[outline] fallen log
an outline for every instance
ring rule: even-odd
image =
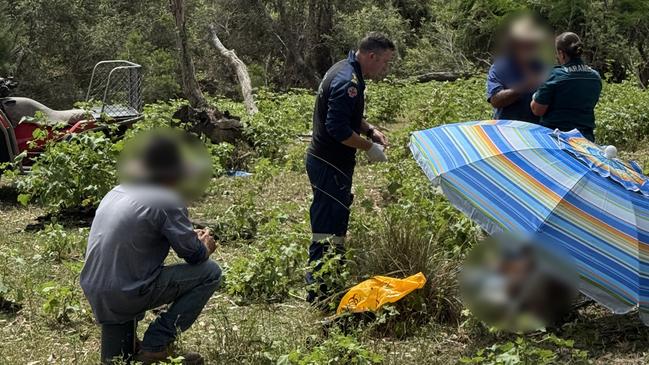
[[[202,108],[196,109],[186,104],[178,110],[172,117],[188,125],[190,132],[201,133],[209,137],[212,142],[217,144],[223,142],[227,142],[233,144],[238,140],[242,140],[243,130],[243,126],[238,117],[231,116],[228,112],[222,113],[214,108]]]
[[[438,72],[431,72],[411,77],[410,80],[413,80],[419,83],[424,83],[432,81],[455,81],[459,79],[466,79],[471,77],[475,74],[468,72],[458,72],[440,71]]]

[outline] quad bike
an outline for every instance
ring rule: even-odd
[[[27,171],[34,160],[43,150],[48,141],[62,141],[77,133],[107,129],[111,124],[125,129],[142,118],[142,82],[141,65],[121,60],[112,60],[98,62],[94,67],[86,97],[86,103],[90,109],[54,110],[32,99],[10,96],[17,83],[12,78],[0,79],[0,163],[13,161],[21,153],[26,152],[26,157],[22,159],[22,167]],[[46,132],[46,137],[35,139],[33,132],[38,129]]]

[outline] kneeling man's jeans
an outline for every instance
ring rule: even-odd
[[[177,334],[177,330],[185,331],[194,323],[209,299],[219,286],[221,281],[221,268],[213,261],[208,259],[198,265],[181,264],[164,267],[148,293],[151,299],[147,309],[153,309],[165,304],[171,304],[167,311],[162,313],[149,327],[145,333],[142,343],[142,349],[146,351],[157,352],[165,350],[168,344],[174,340]]]

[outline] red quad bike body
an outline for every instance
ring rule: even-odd
[[[87,104],[92,106],[90,110],[73,109],[69,110],[53,110],[33,99],[8,96],[17,85],[12,79],[0,79],[0,163],[13,161],[19,154],[26,152],[27,156],[21,160],[22,166],[28,169],[43,150],[46,143],[50,141],[63,142],[73,134],[107,129],[110,124],[115,124],[121,129],[126,128],[142,118],[141,112],[142,108],[141,85],[142,85],[141,66],[127,61],[117,60],[100,62],[94,67],[86,99]],[[43,131],[46,137],[42,139],[35,139],[35,130]],[[41,117],[35,118],[39,113]]]
[[[0,119],[4,127],[8,129],[13,127],[14,141],[16,149],[15,154],[16,156],[26,150],[27,157],[22,160],[23,166],[30,166],[38,155],[43,152],[44,145],[51,140],[60,141],[72,134],[94,129],[98,127],[97,121],[90,115],[85,116],[85,119],[79,120],[74,119],[66,120],[61,120],[66,124],[60,125],[55,128],[53,123],[45,123],[34,120],[24,119],[17,123],[9,118],[3,107],[3,101],[14,102],[13,98],[0,100]],[[46,135],[45,139],[34,139],[34,132],[41,129]]]

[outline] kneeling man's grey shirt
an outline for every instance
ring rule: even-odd
[[[189,264],[199,263],[207,259],[207,250],[194,231],[184,202],[175,192],[164,188],[150,185],[119,185],[111,190],[102,200],[98,208],[90,230],[85,262],[80,278],[81,286],[89,301],[96,319],[100,323],[118,323],[131,320],[148,308],[151,287],[163,267],[163,263],[169,252],[170,247]]]

